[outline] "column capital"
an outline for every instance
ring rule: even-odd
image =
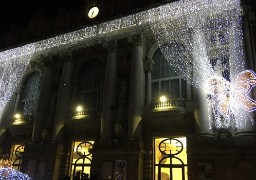
[[[64,62],[71,62],[72,60],[72,52],[71,51],[67,51],[65,52],[61,52],[59,56],[63,61],[64,59]]]
[[[143,46],[145,41],[143,40],[145,40],[144,35],[143,33],[138,33],[140,34],[137,34],[133,36],[128,38],[128,42],[132,43],[134,47],[135,46]]]
[[[109,50],[107,51],[109,52],[116,52],[117,50],[117,41],[115,40],[111,41],[106,41],[103,43],[103,47]]]
[[[51,66],[53,63],[53,59],[52,55],[47,54],[45,55],[46,54],[41,54],[39,58],[37,59],[45,66]]]
[[[144,68],[146,72],[151,72],[152,71],[152,67],[155,62],[154,63],[153,59],[146,57],[145,56],[144,63]]]
[[[44,67],[44,63],[40,60],[32,60],[31,62],[30,60],[29,66],[28,66],[30,70],[36,70],[40,72],[42,72]]]

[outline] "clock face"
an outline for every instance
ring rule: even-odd
[[[99,8],[95,6],[91,8],[90,9],[88,12],[88,17],[90,18],[94,18],[98,15],[99,11]]]

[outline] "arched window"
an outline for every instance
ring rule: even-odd
[[[14,145],[13,145],[11,154],[11,158],[9,159],[11,159],[13,168],[17,170],[21,170],[20,169],[22,162],[22,157],[24,152],[25,146],[24,144],[16,144]]]
[[[187,172],[187,154],[186,137],[179,137],[175,138],[155,138],[154,141],[154,168],[155,180],[186,180],[188,179]]]
[[[40,90],[40,73],[38,72],[34,72],[28,76],[24,82],[23,86],[23,90],[21,95],[21,99],[20,104],[21,102],[21,106],[20,108],[25,118],[29,117],[33,117],[35,115],[37,107],[39,94]]]
[[[92,60],[84,65],[80,70],[78,75],[78,83],[76,95],[76,101],[77,105],[82,105],[85,111],[85,112],[89,112],[90,116],[91,114],[96,112],[100,109],[101,93],[101,83],[102,79],[101,74],[102,76],[102,71],[100,62],[96,60]]]
[[[154,101],[160,97],[161,95],[167,96],[168,99],[180,99],[185,98],[186,92],[186,85],[185,80],[182,79],[180,75],[176,73],[174,68],[166,59],[163,55],[160,49],[161,48],[158,48],[153,55],[153,58],[152,58],[154,62],[151,79],[152,81],[152,100]],[[180,44],[174,43],[176,44],[170,44],[170,46],[175,46],[172,48],[175,52],[175,48],[180,48],[176,46]],[[178,51],[178,49],[177,50],[176,54]],[[175,54],[174,57],[175,59]]]
[[[92,150],[94,141],[86,141],[82,142],[76,141],[78,142],[74,142],[72,151],[72,155],[71,164],[72,162],[71,176],[73,180],[78,179],[83,179],[90,178],[90,173],[92,157]]]

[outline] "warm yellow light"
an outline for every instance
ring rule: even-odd
[[[167,101],[167,100],[166,96],[162,96],[158,99],[161,100],[159,101],[163,103]]]
[[[83,111],[83,107],[81,106],[77,106],[76,111],[78,112],[82,112]]]
[[[90,8],[87,15],[88,15],[89,18],[94,18],[98,15],[99,11],[99,8],[96,6],[94,6]]]
[[[14,115],[15,119],[20,119],[21,117],[22,116],[18,113]]]

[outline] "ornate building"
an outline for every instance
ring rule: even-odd
[[[9,155],[15,169],[27,174],[34,180],[51,180],[63,179],[68,176],[73,180],[80,179],[153,180],[238,180],[243,179],[252,180],[256,178],[254,171],[256,164],[255,114],[256,104],[254,87],[256,83],[255,62],[255,16],[248,6],[237,0],[210,1],[197,0],[170,2],[112,20],[86,26],[76,30],[4,50],[0,52],[1,70],[0,107],[0,153]]]

